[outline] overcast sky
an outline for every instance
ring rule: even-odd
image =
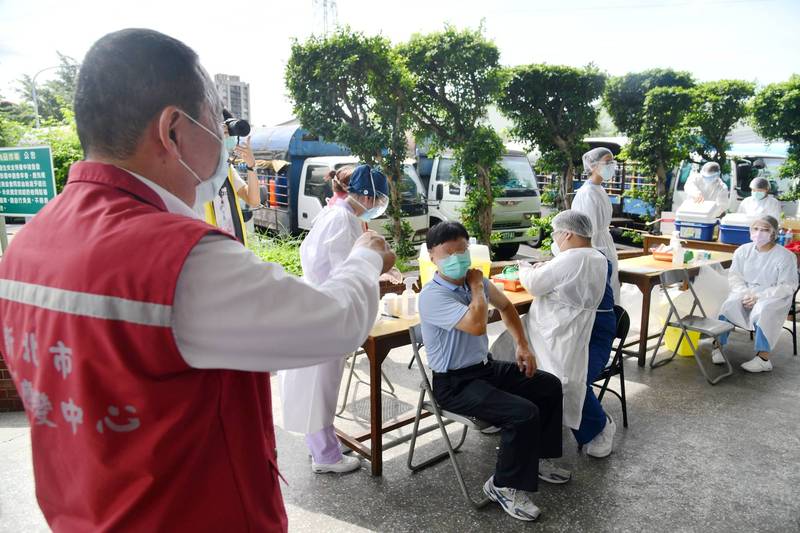
[[[413,33],[437,31],[447,23],[460,27],[477,27],[484,19],[487,36],[498,45],[504,65],[540,62],[580,66],[592,62],[612,75],[654,67],[669,67],[690,71],[700,80],[736,78],[766,83],[787,79],[792,73],[800,73],[800,0],[519,0],[459,1],[441,0],[386,2],[378,0],[338,0],[338,22],[368,33],[381,33],[396,43],[408,39]],[[209,73],[237,74],[250,83],[253,121],[257,125],[271,125],[291,118],[291,104],[284,94],[283,74],[292,38],[302,39],[321,30],[310,0],[224,2],[149,0],[126,1],[0,0],[0,95],[16,100],[15,81],[24,73],[31,74],[57,63],[56,50],[80,60],[94,41],[105,33],[128,27],[148,27],[170,34],[195,48]],[[53,71],[43,72],[37,80],[46,81]]]

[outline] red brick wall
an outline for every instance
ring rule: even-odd
[[[14,385],[9,371],[6,366],[2,356],[0,356],[0,412],[17,411],[23,410],[23,405]]]

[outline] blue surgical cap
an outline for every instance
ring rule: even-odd
[[[386,176],[381,172],[372,168],[368,165],[359,165],[350,176],[349,187],[349,192],[365,196],[374,196],[376,191],[388,196],[388,182]]]

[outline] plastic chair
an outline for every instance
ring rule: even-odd
[[[628,335],[630,324],[630,317],[622,307],[614,305],[614,309],[617,319],[617,327],[615,335],[615,339],[619,341],[610,362],[593,382],[592,385],[600,390],[598,396],[598,400],[602,402],[603,397],[607,391],[617,397],[621,402],[623,417],[623,427],[628,428],[627,404],[626,399],[623,354],[623,346]],[[619,376],[620,386],[620,393],[608,388],[610,380],[613,376]]]
[[[457,481],[464,497],[474,509],[479,509],[485,506],[491,501],[487,498],[473,499],[467,488],[457,459],[456,454],[463,444],[469,429],[480,430],[491,426],[487,422],[471,417],[463,416],[440,408],[434,398],[430,381],[420,355],[420,350],[423,346],[421,328],[418,324],[409,329],[414,360],[417,364],[421,377],[419,398],[416,415],[411,435],[407,466],[413,472],[418,472],[449,457],[454,470]],[[416,465],[412,464],[417,437],[420,433],[419,426],[423,411],[428,411],[434,415],[446,447],[446,451],[439,454]],[[445,426],[452,421],[463,425],[463,429],[456,445],[454,447]]]
[[[732,375],[733,371],[726,355],[722,352],[727,370],[713,378],[709,374],[701,360],[698,349],[689,335],[690,331],[696,332],[716,339],[722,334],[731,332],[734,328],[732,323],[715,319],[708,318],[695,292],[686,269],[678,269],[674,270],[668,270],[660,274],[661,289],[667,297],[670,308],[664,327],[654,348],[650,363],[651,368],[662,366],[672,361],[677,354],[679,348],[684,338],[686,338],[702,374],[712,386],[725,377]],[[681,317],[669,293],[669,289],[674,287],[687,287],[693,298],[692,307],[687,316]],[[656,362],[655,360],[668,326],[681,329],[681,335],[672,354],[669,358]],[[700,315],[694,315],[696,309],[700,311]],[[675,320],[671,320],[674,315]]]

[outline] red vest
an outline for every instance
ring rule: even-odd
[[[278,482],[268,374],[222,370],[199,370],[188,367],[176,346],[170,322],[176,282],[189,252],[203,236],[217,230],[203,222],[167,212],[159,196],[132,175],[111,165],[83,162],[72,165],[66,189],[18,233],[0,264],[0,322],[4,333],[0,347],[30,418],[37,501],[54,531],[286,531],[287,521]],[[219,313],[225,310],[197,309],[198,313]],[[215,287],[196,287],[200,290],[220,290]]]

